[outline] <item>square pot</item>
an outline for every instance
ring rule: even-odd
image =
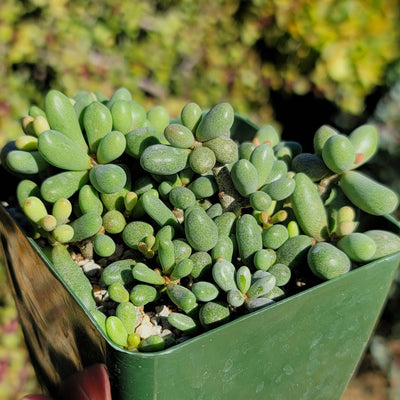
[[[384,306],[400,260],[400,252],[370,263],[242,317],[160,352],[150,353],[131,352],[117,347],[102,333],[95,321],[65,284],[37,244],[25,235],[5,208],[0,205],[0,262],[6,266],[28,348],[39,379],[54,394],[61,382],[73,373],[98,362],[104,362],[109,370],[114,399],[167,400],[194,400],[285,399],[339,399],[359,362]]]

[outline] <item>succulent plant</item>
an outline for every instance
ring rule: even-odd
[[[240,118],[229,103],[223,102],[203,111],[196,103],[188,103],[177,118],[171,119],[165,108],[158,106],[147,110],[133,99],[129,90],[120,87],[110,97],[81,91],[73,99],[54,89],[47,93],[42,111],[37,108],[23,119],[24,135],[8,143],[0,153],[4,167],[19,178],[16,193],[17,201],[31,227],[30,235],[44,247],[53,265],[89,311],[99,326],[115,345],[137,351],[155,351],[177,343],[184,338],[215,327],[245,313],[261,308],[295,292],[302,281],[305,287],[329,279],[333,279],[364,263],[400,250],[400,237],[386,230],[357,231],[363,215],[381,216],[392,213],[398,207],[398,197],[395,192],[356,169],[372,158],[378,147],[378,134],[374,125],[361,125],[347,136],[324,125],[315,133],[313,154],[303,153],[301,143],[283,140],[272,126],[255,127],[253,140],[237,142],[230,136],[235,120]],[[93,276],[81,258],[93,260],[98,267]],[[148,320],[156,317],[164,323],[155,327]]]

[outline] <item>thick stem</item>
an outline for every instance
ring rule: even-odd
[[[318,190],[321,197],[324,200],[328,197],[331,191],[332,187],[336,185],[337,184],[339,180],[341,175],[339,174],[335,174],[321,180],[318,186]]]
[[[234,212],[238,217],[241,213],[242,208],[249,207],[249,200],[241,196],[234,186],[231,178],[230,173],[226,165],[218,166],[213,168],[214,176],[219,189],[219,199],[224,213],[225,212]]]

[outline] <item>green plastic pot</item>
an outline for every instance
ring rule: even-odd
[[[32,239],[26,236],[15,220],[11,211],[0,206],[0,262],[6,267],[25,338],[38,378],[51,394],[55,394],[62,381],[78,371],[97,363],[106,363],[115,400],[199,400],[286,399],[327,400],[340,399],[364,352],[384,306],[400,261],[400,253],[396,253],[365,265],[335,279],[322,283],[160,352],[148,353],[131,352],[115,346],[101,331],[97,324],[64,282],[42,251]],[[251,139],[256,127],[243,118],[236,118],[234,135],[244,140]],[[400,225],[396,220],[380,218],[370,221],[372,227],[383,225],[397,231]]]

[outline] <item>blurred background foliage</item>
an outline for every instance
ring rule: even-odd
[[[284,125],[293,113],[299,118],[304,118],[304,112],[298,111],[299,104],[308,105],[307,120],[315,120],[313,127],[324,122],[334,112],[359,118],[365,114],[365,100],[379,87],[386,86],[389,75],[396,74],[396,63],[399,57],[399,8],[396,0],[325,0],[316,2],[308,0],[210,0],[198,2],[191,0],[150,0],[146,1],[80,0],[2,0],[0,7],[0,55],[3,61],[0,67],[0,123],[1,140],[20,134],[16,121],[27,111],[29,103],[42,104],[43,95],[50,87],[57,88],[72,96],[80,89],[99,90],[109,96],[116,87],[127,86],[137,100],[149,106],[155,102],[166,106],[172,115],[177,114],[186,102],[195,101],[205,108],[222,100],[229,100],[238,112],[249,116],[258,123],[275,120]],[[326,101],[324,113],[315,113],[315,99]],[[302,99],[297,103],[288,103],[288,98],[293,101]]]
[[[0,399],[5,400],[19,400],[23,395],[31,393],[40,393],[40,389],[32,366],[29,361],[29,357],[27,349],[25,345],[21,328],[19,324],[17,311],[15,305],[10,289],[9,289],[4,267],[0,262]]]
[[[273,122],[282,130],[284,137],[306,142],[320,125],[328,123],[345,132],[366,121],[377,123],[381,136],[381,147],[373,168],[379,178],[400,192],[399,166],[400,146],[400,8],[398,0],[207,0],[203,1],[183,0],[49,0],[1,0],[0,8],[0,148],[9,140],[21,135],[19,120],[28,110],[30,104],[43,105],[44,94],[52,87],[72,96],[79,90],[98,90],[109,96],[120,85],[129,88],[134,98],[148,108],[155,104],[163,104],[174,117],[188,101],[194,101],[206,108],[222,101],[229,101],[237,112],[248,117],[258,124]],[[0,328],[13,333],[14,338],[5,344],[2,334],[0,344],[0,399],[14,399],[32,389],[32,377],[18,326],[13,325],[16,317],[11,297],[0,297]],[[14,369],[25,371],[24,375],[10,381],[6,373]],[[6,293],[4,277],[0,275],[1,293]]]

